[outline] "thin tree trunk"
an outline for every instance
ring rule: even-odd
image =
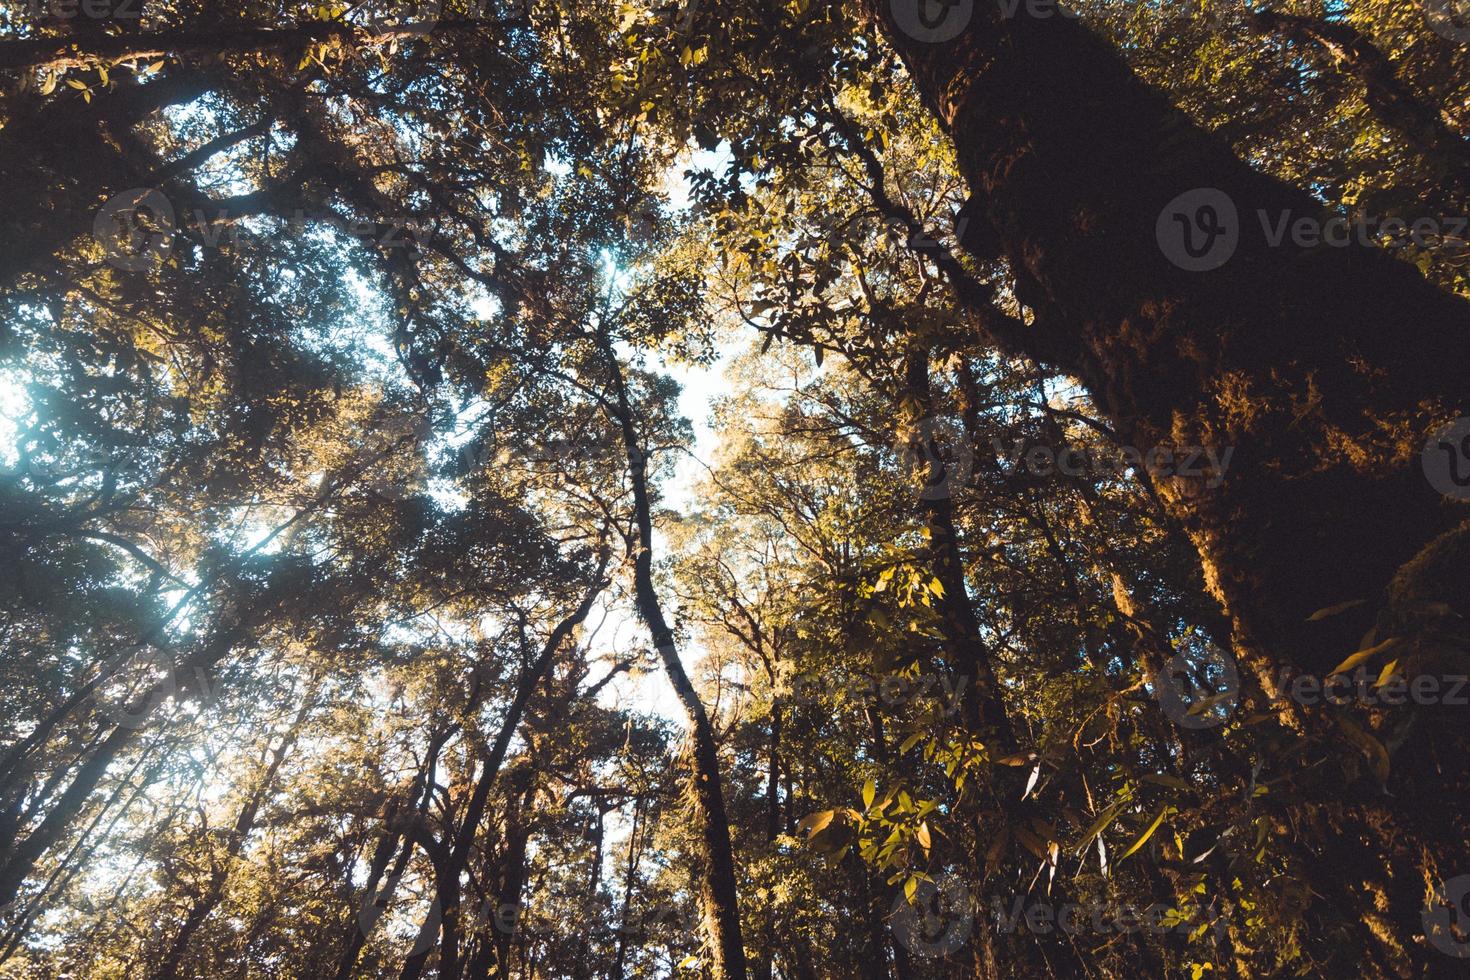
[[[555,627],[529,671],[522,680],[483,766],[447,854],[443,871],[437,875],[441,935],[439,973],[443,980],[457,980],[460,971],[458,953],[460,892],[459,881],[467,864],[474,838],[510,743],[532,695],[550,668],[563,643],[590,613],[595,602],[609,583],[603,578],[610,556],[604,549],[590,587],[576,610]],[[409,958],[403,980],[410,980],[421,972],[430,950]]]
[[[637,534],[634,561],[636,607],[649,632],[688,721],[693,746],[692,757],[693,781],[705,861],[701,884],[705,928],[709,936],[710,971],[715,980],[746,980],[747,968],[741,930],[732,845],[713,728],[704,707],[679,658],[672,628],[668,624],[652,580],[652,507],[647,478],[647,456],[637,436],[623,371],[609,342],[600,337],[603,354],[613,382],[617,420],[625,448],[634,503]]]

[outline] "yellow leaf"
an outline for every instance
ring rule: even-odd
[[[1400,637],[1390,637],[1390,638],[1364,650],[1359,651],[1351,655],[1336,668],[1329,673],[1333,675],[1344,673],[1352,670],[1373,656],[1390,648],[1397,645],[1400,641]]]
[[[837,812],[835,808],[811,814],[801,820],[796,827],[798,831],[808,830],[813,836],[823,830],[831,823]]]
[[[87,88],[86,84],[75,79],[68,79],[66,84],[74,89],[83,90]]]
[[[1159,810],[1151,823],[1127,850],[1119,857],[1118,861],[1124,860],[1140,849],[1160,826],[1169,812],[1169,808],[1165,807]]]
[[[1388,683],[1394,675],[1401,660],[1397,658],[1385,665],[1375,684],[1375,688],[1381,687]]]
[[[910,876],[904,884],[904,894],[907,901],[912,905],[918,886],[918,878]]]
[[[865,809],[871,808],[876,792],[876,785],[874,779],[870,778],[865,781],[862,790],[862,797]]]
[[[916,833],[917,839],[927,854],[931,848],[932,842],[931,834],[926,821],[920,823]]]
[[[1306,622],[1316,622],[1341,613],[1364,603],[1366,599],[1356,599],[1320,609],[1309,616]]]

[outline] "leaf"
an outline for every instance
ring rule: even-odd
[[[918,878],[914,876],[910,876],[906,881],[904,885],[904,894],[907,901],[912,905],[918,886]]]
[[[1386,784],[1390,770],[1390,759],[1387,750],[1380,741],[1346,717],[1338,717],[1338,722],[1350,742],[1362,751],[1367,757],[1374,772],[1380,782]]]
[[[1189,790],[1192,786],[1176,776],[1160,773],[1144,773],[1141,778],[1145,781],[1172,788],[1184,790]]]
[[[1117,858],[1120,862],[1139,850],[1150,838],[1162,823],[1169,812],[1170,808],[1164,807],[1159,809],[1151,823],[1126,851]]]
[[[1021,797],[1022,801],[1028,798],[1040,778],[1042,766],[1040,761],[1038,760],[1029,777],[1028,781]]]
[[[59,81],[59,75],[47,74],[40,90],[40,94],[45,95],[51,94],[56,88]]]
[[[837,810],[831,809],[810,814],[802,819],[797,826],[797,831],[810,831],[810,836],[814,836],[828,826],[836,816]]]
[[[1396,672],[1401,659],[1396,658],[1386,664],[1375,683],[1375,688],[1381,688],[1391,680]]]
[[[862,797],[865,809],[871,808],[876,794],[876,785],[874,779],[868,778],[865,782],[862,788]]]
[[[163,68],[165,61],[161,59],[147,66],[146,71],[147,74],[154,74],[158,72]]]
[[[931,833],[928,826],[927,821],[920,823],[916,833],[916,837],[927,855],[931,849],[932,843]]]
[[[678,969],[694,969],[698,967],[699,963],[699,958],[695,955],[689,955],[678,964]]]
[[[1333,670],[1328,675],[1342,674],[1352,670],[1373,656],[1394,646],[1401,642],[1401,637],[1391,637],[1365,650],[1359,651],[1351,655]]]
[[[78,90],[87,90],[87,84],[75,79],[68,79],[66,83],[68,86]]]
[[[1046,860],[1048,856],[1048,850],[1047,843],[1026,829],[1017,827],[1014,831],[1016,839],[1028,850],[1042,860]]]
[[[1316,622],[1334,616],[1365,603],[1367,599],[1356,599],[1320,609],[1310,615],[1306,622]]]

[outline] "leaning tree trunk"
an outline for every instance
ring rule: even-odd
[[[692,779],[703,853],[701,892],[705,927],[709,936],[710,974],[717,980],[746,980],[747,969],[741,929],[732,844],[713,727],[698,694],[685,671],[652,579],[652,506],[647,477],[647,455],[638,437],[623,371],[609,342],[601,337],[601,350],[613,382],[616,422],[620,430],[628,463],[637,530],[634,561],[635,605],[664,664],[665,670],[687,717],[692,743]]]
[[[995,342],[1081,378],[1125,442],[1145,453],[1203,447],[1234,452],[1224,472],[1154,476],[1166,509],[1188,532],[1202,559],[1206,582],[1231,619],[1237,656],[1268,683],[1278,664],[1324,674],[1352,650],[1397,570],[1465,516],[1427,480],[1419,457],[1429,435],[1457,416],[1470,415],[1470,389],[1463,377],[1470,306],[1426,282],[1417,270],[1369,244],[1297,247],[1290,233],[1272,243],[1282,223],[1322,213],[1307,193],[1253,170],[1132,74],[1114,50],[1070,16],[1037,17],[980,3],[946,4],[948,16],[969,18],[959,31],[927,30],[912,0],[863,0],[869,16],[903,58],[922,97],[954,142],[959,167],[972,193],[962,239],[972,253],[1006,259],[1016,278],[1016,295],[1035,317],[1025,324],[976,309]],[[1375,852],[1359,866],[1400,866],[1409,856],[1394,830],[1413,830],[1416,871],[1389,888],[1398,941],[1410,943],[1420,924],[1408,893],[1454,868],[1463,818],[1452,801],[1470,786],[1463,721],[1438,717],[1419,726],[1389,787],[1394,796],[1351,800],[1339,829]],[[1371,602],[1331,621],[1307,623],[1312,612],[1357,598]],[[1383,895],[1346,880],[1339,883],[1378,916]],[[1465,613],[1470,593],[1445,597]]]

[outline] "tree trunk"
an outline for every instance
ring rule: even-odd
[[[1032,323],[995,322],[994,310],[976,310],[998,344],[1078,376],[1124,441],[1141,452],[1233,451],[1228,465],[1197,474],[1152,473],[1167,513],[1185,528],[1201,557],[1206,584],[1231,619],[1236,654],[1267,686],[1278,663],[1323,675],[1354,648],[1397,570],[1461,519],[1421,469],[1420,451],[1442,423],[1470,413],[1463,370],[1470,306],[1426,282],[1417,270],[1369,244],[1300,247],[1288,236],[1272,244],[1277,229],[1322,211],[1311,195],[1254,171],[1135,77],[1112,48],[1070,17],[1003,16],[997,7],[976,3],[966,29],[937,44],[901,29],[894,12],[913,12],[913,0],[866,0],[869,14],[906,63],[920,94],[952,139],[971,195],[963,244],[981,256],[1004,256],[1016,277],[1015,294],[1035,315]],[[1359,835],[1376,854],[1356,863],[1393,869],[1409,850],[1420,856],[1397,890],[1422,889],[1458,861],[1456,803],[1470,785],[1463,726],[1424,724],[1386,796],[1349,798],[1336,826],[1344,841]],[[1380,917],[1371,890],[1316,862],[1325,886],[1354,901],[1348,918]],[[1393,902],[1395,934],[1382,947],[1415,948],[1416,902]],[[1372,600],[1356,611],[1319,623],[1306,622],[1314,611],[1360,597]],[[1449,598],[1463,614],[1470,595]],[[1438,771],[1413,760],[1440,759]],[[1413,847],[1399,834],[1413,828]]]
[[[637,435],[623,371],[609,342],[600,337],[603,355],[613,381],[617,418],[628,462],[637,531],[634,565],[636,609],[648,629],[688,721],[693,746],[691,764],[704,861],[701,885],[704,920],[709,939],[710,973],[717,980],[746,980],[747,970],[741,930],[733,854],[714,731],[704,707],[679,658],[672,628],[667,623],[652,578],[652,508],[647,479],[647,456]]]

